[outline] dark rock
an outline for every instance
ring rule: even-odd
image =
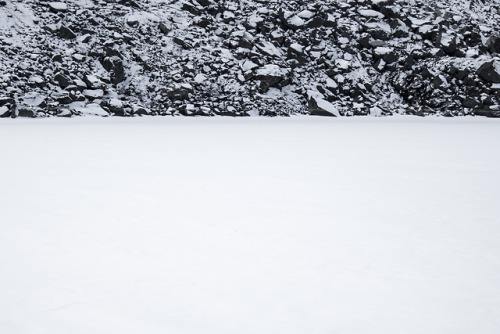
[[[436,89],[441,88],[441,87],[444,83],[443,77],[441,75],[437,75],[439,76],[434,77],[433,82],[432,80],[434,89]]]
[[[162,22],[159,25],[159,29],[162,33],[167,34],[172,30],[170,25],[166,23]]]
[[[173,40],[173,42],[181,46],[182,48],[187,49],[191,49],[193,47],[190,40],[185,39],[177,37],[174,37]]]
[[[108,101],[104,101],[100,104],[103,109],[106,110],[116,116],[127,116],[127,114],[124,106],[122,101],[115,99],[113,99]]]
[[[484,116],[492,118],[500,118],[500,110],[482,109],[477,109],[473,111],[475,115]]]
[[[182,89],[175,89],[167,92],[167,97],[171,99],[172,100],[185,100],[189,98],[189,90],[180,88]]]
[[[126,22],[128,26],[135,28],[139,26],[139,20],[134,17],[129,17]]]
[[[320,116],[335,117],[339,115],[338,111],[334,105],[333,105],[329,102],[320,98],[311,96],[308,101],[308,110],[310,115],[315,116]]]
[[[125,80],[125,69],[122,61],[120,60],[115,60],[113,63],[113,69],[111,73],[111,81],[113,84],[117,84]]]
[[[326,16],[322,15],[316,15],[308,21],[306,22],[306,26],[309,28],[317,28],[321,27],[325,24],[326,20]]]
[[[72,84],[72,80],[67,76],[61,73],[58,73],[54,78],[54,79],[58,84],[61,88],[65,88]]]
[[[132,108],[133,114],[138,115],[147,115],[151,114],[151,111],[142,106],[136,105],[135,104]]]
[[[63,39],[67,39],[69,40],[74,39],[77,37],[75,33],[69,28],[65,26],[61,26],[61,27],[58,32],[58,36]]]
[[[374,39],[385,41],[390,39],[391,37],[391,31],[390,26],[384,23],[366,23],[364,27],[366,32],[370,34]]]
[[[62,94],[57,98],[57,102],[61,104],[69,104],[74,101],[73,100],[70,95],[69,93],[64,93],[66,94]]]
[[[368,33],[364,33],[358,40],[359,45],[363,48],[371,48],[371,44],[370,43],[371,37]]]
[[[296,15],[292,15],[288,16],[287,15],[283,9],[279,9],[279,17],[284,26],[288,28],[293,30],[297,30],[302,28],[306,26],[306,22],[303,19]]]
[[[120,0],[120,2],[119,3],[123,5],[135,8],[140,8],[140,7],[137,2],[136,2],[132,0]]]
[[[486,45],[491,53],[500,53],[500,35],[494,34],[488,38]]]
[[[464,80],[469,74],[470,73],[469,70],[465,69],[459,69],[454,75],[455,78],[459,80]]]
[[[488,62],[484,63],[481,67],[480,66],[476,73],[478,74],[480,78],[489,83],[500,83],[500,62],[495,60],[493,61]]]
[[[440,44],[442,49],[445,53],[449,55],[453,55],[457,49],[457,42],[455,37],[453,36],[442,35],[440,39]]]
[[[21,105],[17,107],[17,109],[16,113],[18,117],[22,117],[33,118],[37,116],[37,111],[35,107],[31,107],[23,105]]]
[[[467,108],[478,108],[480,105],[481,104],[477,101],[473,99],[469,98],[466,98],[462,103],[463,106]]]
[[[123,59],[124,58],[120,51],[115,48],[109,47],[105,47],[105,49],[104,50],[107,57],[117,57],[121,59]]]
[[[304,51],[304,47],[301,45],[297,44],[293,44],[288,48],[287,53],[287,58],[289,59],[293,59],[297,60],[300,65],[302,65],[306,63],[308,59]]]
[[[113,84],[117,84],[125,80],[125,70],[123,62],[120,58],[116,56],[111,56],[113,57],[106,57],[100,61],[103,67],[103,68],[110,72],[110,77],[111,81]]]
[[[187,0],[187,1],[184,2],[182,6],[182,9],[189,12],[194,15],[198,15],[203,12],[204,8],[201,6],[200,6],[198,2],[194,0],[192,1]]]
[[[265,65],[265,66],[257,70],[255,78],[260,81],[260,89],[262,93],[266,92],[271,87],[275,87],[279,88],[284,86],[288,84],[288,77],[290,73],[288,69],[281,68],[276,65]]]
[[[200,27],[205,28],[209,27],[212,23],[212,20],[208,19],[210,18],[202,17],[198,17],[193,20],[193,24],[194,24]]]
[[[0,106],[0,118],[4,118],[11,117],[11,110],[10,106],[6,105],[2,105],[4,106]]]

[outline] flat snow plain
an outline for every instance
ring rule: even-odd
[[[496,334],[500,332],[500,121],[480,118],[301,118],[245,118],[132,118],[21,119],[0,121],[0,332],[8,334],[193,333],[306,334],[315,333]]]

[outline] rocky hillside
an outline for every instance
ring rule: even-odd
[[[300,1],[252,0],[228,1],[202,0],[70,0],[57,2],[42,0],[0,0],[0,117],[35,117],[85,115],[229,115],[233,116],[310,114],[327,116],[412,114],[417,115],[471,115],[500,116],[500,0],[451,1],[411,0],[323,0]]]

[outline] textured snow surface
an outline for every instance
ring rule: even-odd
[[[495,334],[500,329],[500,176],[500,122],[486,119],[387,118],[354,119],[294,118],[288,119],[84,118],[76,119],[21,119],[0,121],[0,186],[0,333],[66,333],[334,333]]]

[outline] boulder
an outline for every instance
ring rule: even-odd
[[[67,76],[61,73],[58,73],[54,78],[54,79],[61,88],[65,88],[72,84],[72,80]]]
[[[266,92],[270,87],[277,87],[279,88],[285,86],[288,82],[288,77],[290,73],[289,69],[282,68],[277,65],[270,64],[262,67],[257,70],[255,78],[261,81],[260,87],[262,92]]]
[[[68,7],[66,3],[60,2],[50,2],[49,1],[48,6],[51,12],[55,13],[66,12],[68,9]]]
[[[308,107],[309,114],[315,116],[339,117],[340,115],[338,108],[334,105],[326,100],[319,94],[316,92],[309,92]]]
[[[160,22],[159,27],[159,29],[162,33],[167,34],[173,29],[170,28],[172,28],[170,24],[165,22]]]
[[[484,116],[492,118],[500,118],[500,110],[482,109],[476,109],[475,111],[474,109],[474,114],[480,116]]]
[[[500,55],[500,35],[494,34],[493,35],[489,37],[486,43],[486,45],[491,53],[499,53]]]
[[[480,66],[476,72],[479,77],[483,80],[489,83],[500,83],[500,61],[496,60],[491,61],[487,62]]]
[[[58,37],[65,39],[71,40],[76,38],[77,36],[71,29],[65,26],[61,26],[58,31]]]
[[[11,115],[11,111],[9,107],[5,105],[4,106],[0,106],[0,118],[4,118],[12,116]]]

